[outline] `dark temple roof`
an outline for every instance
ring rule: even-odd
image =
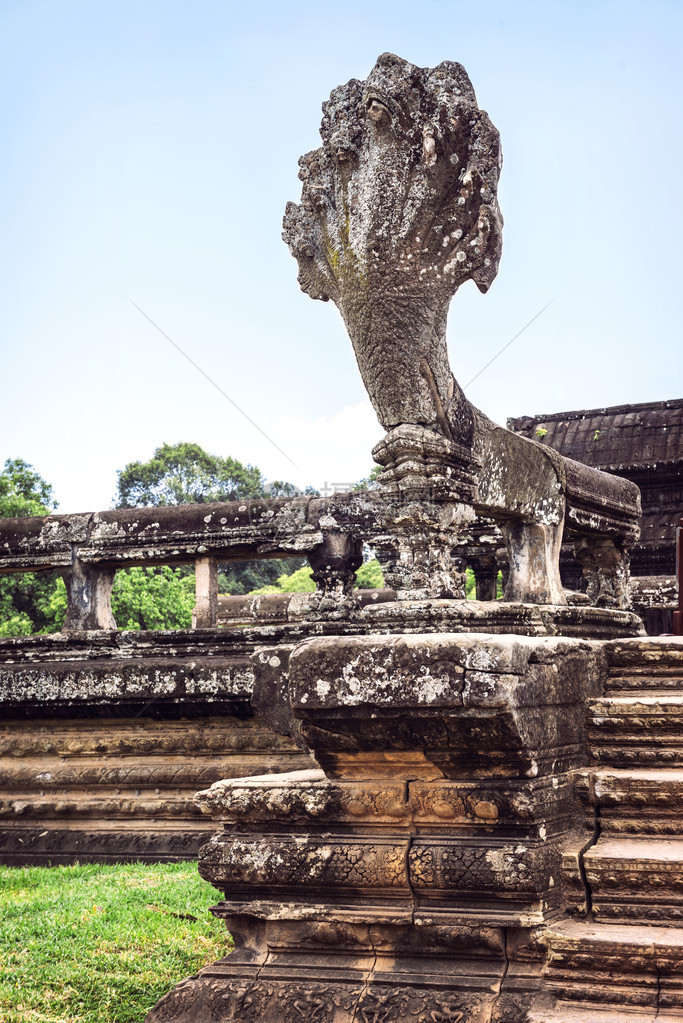
[[[597,468],[616,473],[629,469],[640,470],[679,466],[683,465],[683,398],[665,401],[608,407],[596,409],[511,418],[507,423],[509,429],[554,448],[562,454]]]

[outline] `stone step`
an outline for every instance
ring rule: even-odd
[[[550,1009],[535,1008],[529,1015],[529,1023],[654,1023],[679,1023],[683,1018],[683,928],[586,923],[575,921],[563,921],[547,929],[541,940],[549,952],[543,988],[545,996],[555,1003]]]
[[[637,675],[630,671],[623,674],[611,671],[606,683],[606,695],[623,695],[635,693],[646,695],[660,694],[661,695],[683,693],[683,675],[678,671],[670,673],[664,672],[659,673],[649,672]]]
[[[632,671],[636,673],[659,672],[678,669],[679,674],[683,677],[683,637],[662,636],[660,637],[641,637],[617,640],[610,643],[607,649],[610,671]]]
[[[624,768],[602,768],[580,772],[577,779],[577,793],[589,810],[591,817],[599,810],[601,833],[644,835],[653,837],[683,836],[683,768],[662,769]]]
[[[601,1009],[590,1005],[569,1005],[561,1003],[552,1009],[532,1009],[526,1019],[527,1023],[681,1023],[682,1018],[679,1011],[675,1010],[673,1014],[662,1013],[655,1009],[647,1011],[641,1011]]]
[[[610,644],[608,651],[609,665],[609,675],[606,686],[606,695],[625,693],[641,693],[650,695],[683,694],[683,642],[680,637],[649,637],[651,638],[620,641]]]
[[[683,766],[683,695],[640,695],[608,696],[590,701],[587,708],[587,734],[589,750],[592,760],[599,765],[607,764],[617,767],[658,767],[669,768]]]
[[[591,893],[593,914],[597,921],[623,921],[629,923],[676,925],[683,921],[683,838],[614,837],[608,834],[599,838],[598,842],[585,851],[583,858],[586,880]]]

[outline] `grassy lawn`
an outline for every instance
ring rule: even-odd
[[[173,864],[85,865],[45,868],[0,868],[0,1020],[4,1023],[140,1023],[157,1000],[176,983],[202,966],[227,954],[231,946],[224,925],[207,912],[220,898],[218,892],[199,877],[194,863]]]

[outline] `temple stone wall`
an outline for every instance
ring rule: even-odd
[[[290,739],[278,735],[253,716],[250,701],[252,678],[249,657],[252,647],[243,642],[219,643],[214,633],[189,632],[59,635],[0,641],[0,850],[0,863],[22,865],[99,861],[195,859],[210,829],[192,801],[197,790],[218,780],[307,767],[310,758]]]
[[[290,649],[308,638],[430,632],[554,635],[627,636],[639,630],[635,615],[589,607],[549,609],[496,602],[447,601],[399,602],[392,591],[370,591],[356,604],[341,598],[324,608],[314,593],[238,599],[231,626],[160,632],[83,631],[0,640],[0,862],[11,864],[194,858],[211,829],[192,801],[195,792],[219,780],[305,769],[312,763],[293,738],[276,733],[279,661],[268,683],[254,693],[253,655],[259,651]]]
[[[560,450],[549,425],[513,433],[494,424],[468,401],[449,367],[445,324],[451,298],[467,279],[486,292],[497,272],[503,223],[496,197],[501,141],[461,66],[449,61],[427,70],[383,53],[365,81],[340,86],[323,106],[322,147],[300,159],[301,204],[288,204],[283,227],[304,292],[337,305],[349,332],[364,383],[386,434],[375,449],[379,492],[44,517],[0,522],[0,572],[57,568],[64,573],[69,608],[62,635],[0,641],[0,689],[7,786],[5,847],[12,863],[55,858],[175,858],[199,851],[199,871],[223,896],[213,912],[227,923],[236,951],[181,982],[150,1011],[148,1023],[599,1023],[630,1014],[635,1023],[672,1023],[683,1018],[683,832],[681,828],[683,640],[644,640],[642,622],[630,609],[629,562],[640,533],[641,494],[634,480]],[[115,571],[124,564],[196,563],[197,599],[193,631],[118,634],[109,600]],[[306,555],[316,592],[221,603],[216,593],[217,561]],[[352,590],[365,542],[377,548],[389,590],[361,600]],[[582,594],[569,593],[559,571],[564,547],[570,546],[582,573]],[[506,550],[504,599],[494,600],[496,547],[502,538]],[[569,426],[550,416],[561,434],[586,437],[586,413],[576,414]],[[464,601],[464,564],[477,563],[477,601]],[[646,427],[644,459],[656,460],[660,435]]]

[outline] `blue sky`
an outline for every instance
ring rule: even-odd
[[[499,195],[506,223],[500,276],[485,297],[469,283],[454,298],[448,324],[453,371],[463,385],[552,298],[552,305],[466,391],[471,400],[493,417],[681,397],[681,129],[683,6],[678,2],[458,2],[242,3],[106,0],[0,1],[0,332],[3,386],[0,407],[0,459],[23,456],[53,484],[64,512],[109,507],[115,491],[117,470],[133,459],[147,459],[159,443],[193,439],[212,451],[259,465],[267,476],[317,485],[350,482],[367,473],[380,429],[367,400],[341,320],[333,305],[312,302],[297,289],[295,264],[280,238],[283,205],[298,198],[297,157],[317,145],[321,103],[338,83],[366,76],[380,52],[390,50],[423,67],[448,59],[464,63],[482,105],[502,134],[504,164]],[[299,470],[280,454],[135,310],[135,301],[286,451]]]

